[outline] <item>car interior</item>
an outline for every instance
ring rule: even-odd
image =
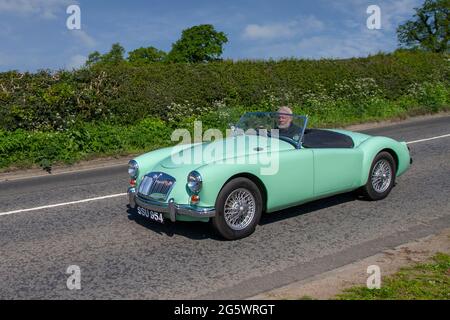
[[[320,129],[305,129],[302,146],[305,148],[354,148],[354,143],[352,138],[344,134],[332,131]]]

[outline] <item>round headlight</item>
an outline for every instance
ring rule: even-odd
[[[128,174],[129,174],[131,178],[136,179],[138,176],[138,170],[139,168],[138,163],[134,160],[130,160],[128,164]]]
[[[200,174],[196,171],[191,171],[193,172],[190,172],[187,178],[187,186],[191,192],[192,191],[193,193],[197,193],[201,190],[202,186],[202,178]]]

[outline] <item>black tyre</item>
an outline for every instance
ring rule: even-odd
[[[216,215],[212,220],[212,224],[216,231],[223,237],[228,240],[234,240],[246,237],[253,233],[260,220],[262,212],[263,204],[261,193],[257,185],[247,178],[239,177],[228,182],[221,190],[216,201]]]
[[[362,187],[362,192],[365,197],[370,200],[374,201],[384,199],[389,194],[393,187],[395,183],[396,171],[396,165],[394,160],[391,154],[387,152],[380,152],[374,159],[369,172],[369,176],[366,185]]]

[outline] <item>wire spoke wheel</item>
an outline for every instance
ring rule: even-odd
[[[389,187],[391,183],[392,179],[392,169],[390,163],[385,159],[381,159],[374,165],[371,176],[371,181],[373,189],[378,193],[382,193],[386,191]]]
[[[246,228],[252,221],[255,215],[256,211],[256,202],[254,197],[250,191],[244,188],[239,188],[230,193],[225,202],[224,209],[224,216],[226,224],[233,230],[242,230]]]

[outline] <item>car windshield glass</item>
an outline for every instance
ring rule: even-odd
[[[265,135],[273,137],[277,137],[281,139],[289,142],[295,145],[299,145],[303,135],[307,122],[307,117],[298,115],[274,112],[250,112],[252,113],[247,113],[242,116],[236,126],[236,134],[248,134]]]

